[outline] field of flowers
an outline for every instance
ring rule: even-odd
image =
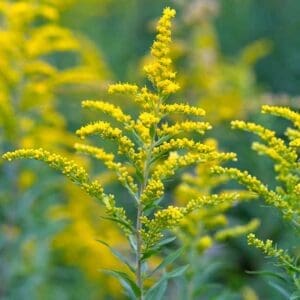
[[[300,3],[290,0],[283,9],[278,0],[172,0],[168,1],[124,0],[0,0],[0,300],[89,300],[100,299],[179,300],[214,299],[219,300],[300,299],[300,102],[299,98],[300,46],[298,38]]]

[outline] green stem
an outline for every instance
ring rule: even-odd
[[[140,187],[140,191],[139,196],[137,207],[136,233],[137,248],[136,259],[136,282],[140,290],[140,300],[144,300],[143,290],[143,286],[142,265],[142,246],[143,242],[141,234],[142,227],[141,218],[143,214],[143,205],[141,200],[141,196],[146,186],[148,180],[149,174],[149,162],[151,159],[151,154],[153,145],[153,141],[147,151],[146,149],[147,153],[146,158],[144,166],[143,178],[143,182]]]
[[[157,124],[156,123],[154,130],[153,136],[152,136],[150,145],[145,149],[146,153],[146,157],[144,165],[143,176],[143,181],[140,187],[138,203],[137,204],[137,208],[136,231],[136,241],[137,245],[136,254],[136,283],[140,290],[140,295],[139,300],[143,300],[144,298],[143,282],[142,265],[142,248],[143,242],[141,234],[142,228],[143,230],[141,219],[143,215],[143,204],[141,200],[141,196],[147,186],[147,182],[150,174],[150,167],[152,159],[152,152],[155,145],[155,140],[157,128]],[[156,106],[155,113],[159,116],[159,111],[160,103]]]
[[[141,202],[139,202],[138,205],[137,212],[136,231],[137,250],[136,259],[136,276],[137,284],[140,290],[140,298],[138,299],[142,300],[144,299],[143,294],[143,287],[142,268],[142,263],[141,259],[142,251],[142,241],[141,232],[142,226],[141,222],[142,208]]]

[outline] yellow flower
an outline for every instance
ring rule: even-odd
[[[134,84],[124,83],[120,83],[116,84],[113,84],[109,85],[108,92],[110,94],[120,93],[131,94],[135,95],[138,91],[138,86]]]
[[[226,239],[240,236],[245,234],[251,232],[255,231],[260,224],[260,221],[257,219],[252,219],[248,224],[244,225],[232,226],[234,227],[227,228],[220,230],[215,234],[214,238],[219,241],[225,240]]]
[[[213,245],[213,239],[208,235],[206,235],[197,240],[196,244],[196,248],[199,253],[200,251],[200,253],[212,247]]]
[[[257,238],[256,237],[252,232],[248,236],[248,244],[257,248],[261,250],[268,256],[277,258],[281,264],[285,266],[287,268],[292,267],[293,260],[284,250],[280,249],[273,245],[273,241],[268,239],[265,242]]]
[[[60,171],[67,177],[72,181],[77,184],[89,194],[98,198],[101,199],[103,198],[103,189],[100,184],[96,181],[90,181],[87,171],[82,167],[77,165],[75,162],[67,160],[67,159],[59,155],[51,153],[40,148],[41,149],[23,149],[17,150],[13,152],[9,152],[3,155],[3,158],[9,161],[22,158],[30,158],[42,161],[46,163],[51,167]]]
[[[159,21],[157,27],[157,31],[158,33],[151,49],[151,53],[154,58],[154,62],[150,64],[145,66],[144,69],[149,79],[157,88],[164,95],[169,95],[175,93],[179,90],[179,86],[174,80],[176,75],[171,66],[172,61],[169,55],[170,51],[171,35],[171,20],[176,14],[175,10],[169,8],[165,8],[163,13],[163,17]]]

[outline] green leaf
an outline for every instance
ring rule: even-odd
[[[184,265],[186,266],[182,266],[177,268],[170,272],[165,275],[165,277],[166,275],[168,279],[173,278],[180,276],[185,273],[185,272],[189,266],[190,265]]]
[[[167,283],[169,279],[174,278],[180,276],[185,272],[188,267],[188,265],[183,266],[179,267],[168,273],[165,273],[157,283],[149,289],[145,295],[145,300],[151,300],[162,299],[163,296],[167,287]]]
[[[152,164],[156,161],[163,158],[163,157],[167,157],[168,151],[161,153],[155,156],[150,160],[150,164]]]
[[[118,251],[110,246],[110,245],[105,242],[101,240],[97,240],[97,241],[105,246],[110,249],[110,250],[113,254],[116,257],[122,262],[134,273],[135,273],[135,269],[134,268],[130,263],[127,258]]]
[[[182,253],[184,249],[182,246],[181,248],[180,248],[174,252],[173,252],[169,255],[153,270],[147,277],[151,277],[154,273],[162,269],[176,260]]]
[[[150,128],[150,135],[152,138],[155,137],[156,131],[156,126],[155,126],[152,124]]]
[[[224,289],[224,286],[220,284],[214,283],[201,283],[201,284],[198,288],[197,287],[193,293],[193,296],[196,297],[201,296],[205,296],[209,295],[213,292],[214,296],[216,294],[221,294]]]
[[[268,283],[279,292],[282,296],[286,297],[286,299],[290,300],[290,296],[288,292],[289,291],[287,291],[281,286],[274,282],[270,281]]]
[[[155,143],[154,147],[155,146],[156,147],[160,145],[164,142],[167,141],[173,137],[173,135],[166,135],[162,137]]]
[[[146,205],[145,206],[143,210],[144,215],[147,216],[148,216],[153,213],[153,212],[156,208],[157,210],[163,207],[159,206],[159,203],[162,201],[163,197],[158,198],[160,199],[156,199],[156,200],[151,202]]]
[[[136,178],[137,178],[139,182],[143,182],[144,178],[143,174],[137,167],[136,169],[136,174],[135,172]]]
[[[156,284],[149,289],[145,295],[145,300],[158,300],[163,299],[164,294],[167,288],[167,279]]]
[[[207,265],[196,268],[200,271],[198,273],[197,271],[195,278],[197,281],[198,282],[202,284],[210,279],[210,277],[218,273],[219,272],[221,272],[221,268],[226,266],[226,263],[218,261],[212,261]]]
[[[273,272],[269,271],[246,271],[246,273],[251,274],[265,276],[270,276],[278,279],[286,283],[287,283],[286,277],[285,279],[282,275],[281,275],[278,273]]]
[[[294,292],[290,297],[290,300],[299,300],[300,298],[300,291],[296,291],[298,292]]]
[[[136,239],[134,235],[129,235],[129,242],[133,251],[136,253],[137,251],[137,246]]]
[[[161,247],[166,245],[172,242],[178,237],[174,236],[171,236],[173,237],[166,238],[159,241],[156,245],[157,248],[161,248]]]
[[[177,237],[173,236],[174,237],[171,237],[163,239],[156,244],[155,247],[151,248],[143,254],[142,259],[143,262],[146,259],[159,252],[160,249],[164,246],[174,241]]]
[[[159,249],[155,248],[153,248],[145,252],[142,256],[141,261],[144,261],[153,255],[157,254],[159,251]]]
[[[103,270],[107,273],[110,274],[118,279],[122,285],[129,295],[131,297],[134,299],[138,298],[141,294],[141,290],[140,289],[136,284],[126,273],[114,270]]]
[[[124,226],[130,230],[132,232],[134,232],[134,228],[127,222],[123,220],[113,217],[103,216],[101,216],[101,218],[107,220],[118,223]]]

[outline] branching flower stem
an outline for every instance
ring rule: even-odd
[[[144,299],[143,290],[143,286],[142,263],[142,246],[143,242],[141,234],[142,229],[142,225],[141,218],[143,215],[143,208],[144,210],[143,204],[141,200],[141,196],[143,192],[147,185],[148,180],[150,173],[150,168],[152,160],[152,153],[156,143],[155,139],[156,135],[157,129],[158,124],[155,124],[152,137],[151,136],[151,141],[150,145],[146,147],[146,157],[144,165],[143,176],[141,186],[140,184],[139,200],[137,204],[137,209],[136,232],[137,250],[136,257],[136,283],[140,290],[140,300]],[[159,102],[155,110],[157,117],[159,114],[159,110],[160,104]]]

